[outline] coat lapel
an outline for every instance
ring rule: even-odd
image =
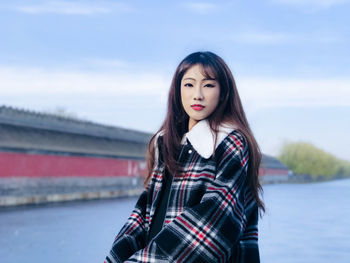
[[[217,141],[215,147],[214,146],[215,139],[214,134],[210,127],[209,122],[205,119],[198,122],[189,132],[185,133],[182,139],[182,144],[186,143],[186,138],[189,140],[193,147],[197,152],[201,156],[206,159],[210,158],[217,147],[225,138],[231,132],[236,129],[236,126],[230,125],[219,125],[219,131],[217,135]]]

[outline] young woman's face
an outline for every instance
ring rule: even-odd
[[[209,79],[202,74],[203,70],[202,65],[196,64],[187,70],[183,77],[181,81],[181,99],[184,110],[188,114],[189,118],[189,130],[199,121],[208,117],[216,108],[218,104],[220,95],[220,89],[219,82],[214,79]]]

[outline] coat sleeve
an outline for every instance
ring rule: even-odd
[[[146,247],[138,251],[125,262],[225,262],[230,258],[233,248],[238,241],[245,228],[246,220],[246,212],[244,206],[244,197],[247,186],[246,180],[248,161],[248,152],[247,145],[242,145],[243,141],[238,141],[234,139],[228,139],[217,163],[217,171],[215,179],[208,184],[206,191],[200,203],[192,207],[185,210],[175,218],[172,222],[167,225],[150,241]]]
[[[120,231],[116,237],[114,241],[111,249],[108,255],[106,256],[105,263],[110,263],[123,262],[137,251],[146,246],[146,239],[147,235],[146,226],[147,222],[146,218],[147,200],[150,189],[150,182],[146,189],[142,193],[139,198],[132,212],[127,221]],[[161,133],[158,133],[154,141],[155,151],[155,158],[156,166],[158,166],[159,152],[160,143],[159,140]]]
[[[116,262],[122,262],[139,250],[145,246],[146,231],[145,230],[145,217],[147,198],[147,192],[145,189],[140,196],[132,212],[127,221],[120,231],[117,235],[114,241],[111,249],[105,260],[105,263]]]

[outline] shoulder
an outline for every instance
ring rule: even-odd
[[[156,151],[158,149],[161,144],[163,140],[164,131],[163,130],[159,130],[161,131],[156,132],[151,138],[149,142],[151,145],[152,143]]]
[[[164,132],[162,129],[161,131],[159,131],[155,134],[153,139],[154,151],[154,156],[156,164],[158,164],[160,162],[161,156],[161,146],[163,142],[163,138]]]
[[[218,146],[215,152],[215,154],[217,161],[222,162],[222,161],[235,160],[240,162],[242,166],[244,166],[248,159],[248,143],[242,132],[236,129],[226,135],[226,136],[221,142]]]
[[[164,133],[164,131],[162,130],[158,131],[154,136],[154,143],[156,147],[161,141],[163,137]]]
[[[229,148],[233,148],[237,150],[238,151],[243,152],[248,146],[247,140],[245,138],[241,131],[237,130],[234,130],[228,134],[223,141],[224,142],[224,146],[229,149]]]

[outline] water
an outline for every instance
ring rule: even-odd
[[[262,262],[275,262],[296,263],[317,262],[321,263],[326,262],[335,262],[350,263],[350,179],[322,183],[270,185],[264,187],[265,195],[264,199],[267,206],[267,212],[259,224],[260,233],[259,236]]]
[[[103,262],[104,258],[111,247],[115,235],[120,229],[130,213],[130,209],[134,206],[136,199],[132,198],[118,200],[110,200],[68,203],[46,206],[29,207],[11,210],[0,211],[0,263],[39,262],[63,263],[78,262]]]
[[[261,262],[266,263],[305,263],[323,263],[327,262],[350,263],[350,179],[323,183],[268,185],[264,186],[265,193],[264,198],[268,210],[259,224],[259,235]],[[124,223],[136,201],[136,197],[119,200],[106,200],[26,207],[0,210],[0,262],[5,263],[30,262],[50,262],[54,263],[85,262],[103,262],[105,255],[109,251],[115,235]]]

